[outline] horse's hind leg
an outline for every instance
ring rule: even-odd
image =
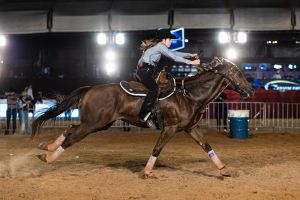
[[[188,132],[191,136],[203,149],[208,155],[209,157],[216,166],[220,171],[220,174],[224,176],[230,176],[230,172],[218,157],[212,148],[208,143],[204,137],[204,136],[199,127],[197,127]]]
[[[62,133],[64,134],[62,134],[52,143],[48,144],[44,142],[40,143],[38,146],[39,149],[48,151],[52,152],[56,150],[64,141],[68,135],[72,134],[79,125],[71,125]]]
[[[166,126],[162,131],[154,148],[152,154],[149,159],[144,170],[144,174],[145,178],[152,176],[152,170],[157,159],[164,146],[169,142],[171,138],[175,135],[176,131],[176,126]]]
[[[53,162],[63,153],[66,148],[77,142],[81,140],[91,133],[95,131],[95,129],[90,128],[90,126],[81,124],[72,128],[75,130],[71,133],[73,134],[64,135],[66,136],[64,140],[61,145],[60,144],[53,153],[49,154],[42,154],[37,156],[39,159],[48,163],[52,163]]]

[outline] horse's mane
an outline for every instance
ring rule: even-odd
[[[202,66],[198,67],[199,71],[198,73],[193,76],[185,78],[185,83],[189,84],[193,84],[195,82],[199,83],[204,82],[206,82],[206,78],[203,78],[210,74],[214,73],[214,70],[221,64],[223,64],[222,60],[218,59],[220,58],[215,57],[206,67]]]
[[[205,67],[202,67],[200,72],[198,72],[195,76],[189,77],[184,78],[184,83],[179,84],[181,88],[184,86],[184,88],[188,89],[193,87],[197,85],[205,85],[205,83],[214,79],[218,76],[225,78],[227,84],[230,84],[234,86],[234,87],[238,87],[234,81],[232,79],[232,74],[236,75],[238,73],[242,74],[242,70],[235,64],[233,63],[229,60],[222,58],[220,59],[216,57]]]

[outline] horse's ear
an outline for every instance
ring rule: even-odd
[[[232,62],[232,61],[225,58],[222,58],[222,63],[226,64],[230,64],[235,66],[237,65]]]
[[[213,60],[219,60],[219,58],[218,57],[214,57]]]
[[[214,58],[215,66],[216,66],[223,63],[223,58],[219,59],[221,58],[215,57]]]
[[[221,58],[215,57],[214,57],[213,61],[215,64],[216,65],[224,63],[223,62],[223,58],[219,59]]]

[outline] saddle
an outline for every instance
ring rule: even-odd
[[[171,75],[164,71],[162,71],[158,76],[156,81],[159,87],[159,92],[158,99],[161,100],[167,99],[169,97],[175,92],[176,88],[176,84],[175,80]],[[128,94],[134,96],[139,96],[143,97],[147,95],[148,90],[143,84],[135,81],[128,81],[130,82],[125,81],[121,81],[120,84],[121,88]]]

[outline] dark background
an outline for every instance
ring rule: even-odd
[[[56,90],[67,93],[76,88],[81,86],[115,82],[122,80],[130,80],[140,55],[139,46],[141,40],[149,38],[155,35],[155,31],[134,31],[130,32],[125,32],[126,40],[125,44],[121,46],[115,46],[115,49],[118,54],[118,67],[119,75],[108,77],[103,69],[103,54],[110,46],[101,46],[96,43],[96,33],[51,33],[19,35],[11,35],[7,37],[8,41],[7,46],[1,49],[1,54],[4,62],[1,66],[0,85],[2,91],[12,87],[19,91],[21,91],[25,85],[32,84],[35,90],[40,90],[45,91]],[[241,66],[244,63],[252,62],[257,63],[261,62],[278,63],[294,63],[300,65],[300,48],[296,41],[300,40],[300,33],[295,31],[275,31],[273,32],[248,32],[248,43],[236,45],[236,47],[239,51],[239,57],[235,62]],[[190,40],[186,44],[186,48],[180,51],[200,53],[202,62],[207,62],[215,56],[224,56],[225,49],[229,46],[219,44],[217,40],[217,31],[213,30],[186,30],[186,37]],[[278,44],[265,44],[269,40],[277,40]],[[171,66],[174,63],[166,63]]]
[[[96,42],[96,34],[101,31],[78,31],[77,23],[67,24],[68,20],[63,21],[66,29],[61,32],[55,32],[55,25],[59,24],[57,20],[61,16],[73,19],[77,17],[91,17],[100,13],[108,17],[107,21],[98,22],[105,24],[105,32],[113,31],[113,25],[117,25],[112,19],[115,15],[134,16],[144,15],[151,16],[161,12],[167,13],[164,25],[170,27],[177,22],[174,17],[184,10],[184,14],[203,14],[201,9],[211,9],[211,16],[226,13],[230,13],[230,26],[225,31],[237,31],[239,26],[238,19],[244,20],[248,18],[239,13],[239,9],[271,8],[270,12],[275,8],[281,8],[289,14],[283,18],[288,17],[288,27],[283,21],[278,32],[276,24],[268,24],[264,19],[270,20],[268,14],[276,18],[277,13],[257,13],[260,22],[270,26],[272,31],[265,31],[264,27],[259,31],[251,26],[251,21],[247,32],[249,41],[245,44],[231,44],[239,51],[238,59],[233,61],[242,68],[244,63],[261,63],[282,64],[286,66],[291,63],[300,66],[300,31],[298,26],[300,1],[296,0],[211,0],[207,1],[193,0],[94,0],[9,0],[0,0],[0,35],[2,29],[8,31],[7,36],[8,43],[6,47],[0,49],[0,59],[4,61],[0,65],[0,94],[10,88],[18,92],[22,91],[26,85],[33,84],[34,93],[40,90],[46,93],[50,91],[58,91],[66,94],[81,86],[117,82],[121,80],[131,80],[133,71],[140,56],[139,45],[141,40],[150,38],[155,35],[154,25],[149,22],[148,30],[125,31],[126,41],[124,45],[114,47],[118,54],[118,73],[110,77],[105,74],[103,54],[110,46],[99,46]],[[198,26],[194,29],[186,29],[186,38],[190,39],[185,48],[181,51],[199,54],[202,62],[209,62],[214,56],[225,57],[225,52],[229,45],[220,45],[217,40],[217,35],[221,28],[207,29],[200,27],[195,20],[190,23]],[[28,11],[42,11],[42,14],[22,15]],[[44,16],[42,26],[38,23],[39,16]],[[279,42],[276,44],[266,44],[269,40]],[[206,25],[215,26],[208,18]],[[162,61],[170,67],[175,63]],[[97,28],[94,21],[89,29]],[[65,32],[69,24],[72,32]],[[20,18],[15,16],[25,16],[24,21]],[[85,21],[75,21],[84,25]],[[32,26],[31,29],[27,29],[27,25]],[[40,27],[35,29],[36,23]],[[30,35],[26,31],[33,31]],[[144,24],[141,20],[139,26]]]

